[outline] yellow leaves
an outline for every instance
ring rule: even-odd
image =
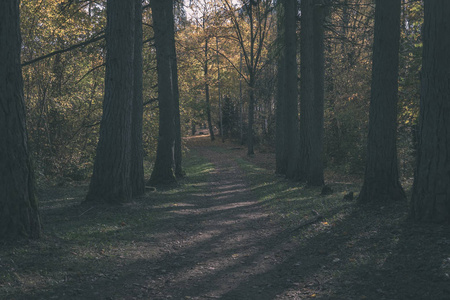
[[[358,95],[359,97],[358,93],[355,93],[353,94],[346,99],[349,101],[349,102],[358,100]]]

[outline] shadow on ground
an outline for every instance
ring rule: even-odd
[[[80,204],[86,191],[86,185],[47,189],[42,194],[42,212],[46,235],[42,240],[0,245],[0,299],[276,299],[450,299],[450,230],[448,226],[410,224],[406,219],[406,203],[398,203],[381,208],[359,208],[353,203],[343,203],[339,193],[325,197],[320,196],[320,191],[284,181],[263,168],[250,169],[234,158],[234,152],[222,149],[218,151],[198,145],[190,154],[187,177],[174,189],[151,193],[123,206],[95,206]],[[302,220],[309,217],[313,209],[321,213],[325,219],[303,226]],[[347,186],[331,183],[335,191],[345,190]]]

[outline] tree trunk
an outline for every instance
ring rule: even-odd
[[[296,28],[297,4],[296,0],[284,0],[284,54],[285,64],[284,68],[285,72],[284,79],[284,117],[284,147],[286,163],[286,177],[290,179],[296,179],[299,175],[298,163],[299,147],[298,110],[297,61],[297,39]]]
[[[287,160],[284,142],[285,136],[284,110],[285,102],[285,70],[284,39],[284,12],[285,10],[284,5],[277,5],[277,35],[279,51],[278,50],[277,73],[276,115],[276,174],[286,175],[287,165]]]
[[[174,102],[175,124],[175,151],[174,155],[175,163],[175,174],[176,178],[183,178],[184,174],[182,167],[182,149],[181,128],[180,109],[179,98],[178,75],[178,68],[176,52],[175,38],[173,34],[171,41],[172,54],[171,58],[172,62],[171,64],[172,68],[172,83]]]
[[[131,132],[134,76],[133,72],[134,60],[135,5],[134,1],[107,0],[106,59],[105,92],[103,106],[103,113],[100,128],[100,135],[96,153],[92,178],[86,200],[91,201],[98,201],[110,203],[118,203],[125,202],[131,199],[132,193],[130,174],[131,164]]]
[[[310,158],[311,158],[309,167],[308,184],[314,186],[320,186],[324,184],[323,151],[324,112],[324,79],[325,75],[324,60],[324,33],[325,7],[323,1],[314,1],[313,20],[313,30],[314,38],[313,42],[314,50],[314,93],[313,114],[312,135],[311,146],[312,150]]]
[[[374,32],[373,55],[371,98],[369,114],[369,127],[367,155],[364,183],[358,199],[359,203],[387,203],[399,200],[407,200],[404,191],[399,181],[396,143],[397,123],[399,45],[400,37],[400,16],[401,0],[393,0],[389,1],[377,0],[375,11],[375,27]]]
[[[34,192],[34,179],[28,151],[28,142],[25,117],[26,117],[23,90],[23,82],[20,59],[21,47],[19,0],[5,0],[0,2],[0,115],[0,169],[2,170],[0,184],[0,240],[7,239],[15,239],[22,236],[36,238],[40,236],[41,229],[37,203]]]
[[[173,1],[159,0],[153,0],[150,2],[152,10],[153,26],[155,34],[155,40],[157,64],[158,83],[159,121],[159,134],[156,159],[149,183],[152,185],[164,184],[168,184],[176,182],[175,171],[175,143],[176,133],[175,126],[176,122],[175,117],[175,110],[173,80],[173,67],[171,40],[174,34]]]
[[[323,78],[324,74],[323,59],[323,26],[324,12],[323,4],[310,0],[303,0],[301,4],[302,17],[301,18],[301,60],[300,117],[300,147],[299,170],[299,179],[313,186],[319,186],[324,184],[322,155],[323,149]]]
[[[419,130],[419,138],[418,157],[413,188],[411,216],[417,221],[450,222],[450,94],[450,57],[447,52],[450,47],[450,38],[449,34],[450,28],[450,2],[445,0],[424,0],[423,57]]]
[[[247,140],[247,144],[248,150],[247,155],[254,155],[254,143],[253,130],[254,116],[255,102],[254,93],[255,83],[254,74],[250,74],[249,92],[249,96],[248,117],[248,121]]]
[[[248,7],[248,13],[250,29],[250,44],[249,59],[250,63],[247,63],[247,67],[249,72],[249,95],[248,118],[247,143],[247,149],[248,147],[247,155],[254,155],[254,135],[253,130],[255,103],[254,91],[256,82],[255,77],[255,60],[254,51],[255,43],[253,18],[253,5],[251,1]],[[240,46],[244,49],[243,45]]]
[[[142,139],[143,129],[142,130],[143,122],[143,66],[142,47],[143,39],[142,16],[142,0],[135,0],[135,27],[134,50],[134,87],[132,115],[132,135],[131,174],[130,174],[132,190],[132,196],[135,197],[139,196],[145,193],[145,186],[143,162],[143,143]]]
[[[208,73],[208,41],[206,38],[205,43],[205,50],[204,48],[205,54],[204,70],[205,90],[205,98],[206,106],[207,120],[211,141],[214,141],[215,139],[212,123],[211,116],[210,94],[209,90]]]

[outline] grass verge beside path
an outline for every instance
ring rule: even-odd
[[[127,277],[126,270],[141,260],[153,261],[162,255],[154,241],[167,230],[164,226],[170,226],[175,214],[169,212],[183,206],[182,200],[190,195],[203,190],[206,181],[213,166],[192,149],[185,161],[186,178],[181,180],[176,188],[148,193],[142,197],[120,206],[96,205],[89,203],[82,203],[87,192],[88,183],[43,189],[40,194],[40,210],[43,222],[44,236],[38,240],[26,240],[14,243],[0,242],[0,299],[103,299],[114,287],[119,288]],[[127,297],[127,289],[123,287],[123,292],[121,299]]]

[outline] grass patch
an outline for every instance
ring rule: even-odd
[[[189,198],[192,194],[201,191],[213,166],[192,149],[184,161],[184,167],[187,175],[174,189],[151,192],[142,197],[120,206],[96,205],[89,203],[83,203],[88,187],[87,183],[63,187],[54,187],[41,190],[40,205],[44,234],[41,239],[0,244],[0,299],[48,299],[65,297],[75,299],[81,296],[91,286],[96,286],[95,290],[101,290],[103,286],[110,286],[113,281],[121,282],[133,268],[139,270],[139,266],[131,267],[143,260],[152,261],[161,256],[161,252],[149,250],[155,248],[153,243],[157,238],[165,233],[172,220],[178,216],[173,212],[182,207],[180,201]],[[92,290],[90,295],[92,299],[103,298]]]
[[[283,222],[287,226],[293,226],[300,223],[305,219],[314,215],[311,211],[316,211],[324,217],[324,221],[329,223],[336,222],[351,211],[352,204],[348,202],[342,201],[344,195],[351,191],[357,191],[359,187],[357,184],[349,183],[331,183],[330,185],[335,193],[324,196],[320,195],[321,191],[321,187],[309,187],[303,184],[286,180],[281,177],[274,175],[273,170],[267,170],[242,158],[237,158],[236,160],[244,171],[252,187],[252,191],[259,201],[263,202],[264,206],[273,213],[275,217]]]

